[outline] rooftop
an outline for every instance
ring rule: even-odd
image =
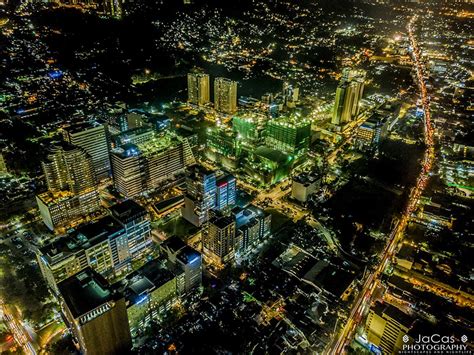
[[[138,303],[149,293],[165,284],[174,278],[172,272],[162,267],[159,260],[155,258],[155,260],[150,261],[137,270],[130,274],[113,286],[120,289],[125,296],[126,300],[130,305]]]
[[[118,299],[121,296],[113,292],[105,278],[95,271],[90,268],[87,268],[77,274],[59,283],[58,286],[59,291],[73,317],[77,318],[112,300]]]
[[[71,134],[73,134],[81,132],[90,129],[102,126],[103,125],[95,121],[85,121],[83,122],[78,123],[65,127],[63,127],[64,130]]]
[[[409,329],[413,325],[414,319],[409,315],[405,313],[398,308],[390,304],[386,303],[376,302],[372,309],[375,313],[381,317],[385,315],[395,320],[403,326]]]
[[[133,200],[130,199],[114,205],[109,208],[112,215],[119,221],[124,224],[130,221],[138,218],[147,215],[146,209]]]
[[[64,253],[68,254],[73,253],[81,249],[88,248],[101,242],[108,238],[110,236],[123,231],[122,227],[115,219],[110,216],[106,216],[98,220],[81,226],[80,226],[68,235],[60,238],[41,248],[41,254],[51,257]]]
[[[222,186],[229,183],[229,182],[237,180],[236,179],[233,175],[229,174],[225,174],[217,179],[216,182],[217,186]]]
[[[233,218],[229,216],[224,216],[218,215],[211,218],[209,222],[217,227],[217,228],[222,229],[223,229],[234,223],[235,223]]]

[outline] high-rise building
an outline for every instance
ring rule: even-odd
[[[251,248],[255,246],[271,234],[271,215],[265,212],[259,208],[253,205],[251,205],[245,208],[235,207],[232,211],[232,215],[236,222],[237,233],[236,238],[236,252],[243,254],[253,250]]]
[[[96,122],[83,122],[78,124],[72,125],[63,129],[64,140],[76,146],[83,148],[91,157],[97,179],[103,179],[109,177],[111,168],[109,156],[109,146],[106,128],[105,126]]]
[[[188,141],[170,132],[165,132],[164,134],[156,136],[142,143],[136,144],[127,144],[112,150],[112,165],[114,184],[117,190],[123,195],[127,197],[131,197],[156,188],[160,186],[165,180],[173,178],[187,167],[195,163],[194,156]]]
[[[284,105],[291,108],[295,107],[297,102],[298,102],[299,96],[299,88],[286,82],[283,85],[283,91],[282,93],[283,97]]]
[[[80,218],[97,211],[100,207],[100,200],[97,188],[96,178],[91,157],[85,150],[80,147],[72,145],[66,142],[62,142],[56,144],[51,147],[46,161],[42,162],[42,166],[48,187],[48,191],[37,195],[36,199],[40,213],[45,224],[52,230],[56,228],[73,222]]]
[[[208,220],[208,214],[209,210],[214,209],[216,205],[216,178],[215,173],[200,166],[194,166],[189,172],[186,181],[187,190],[185,195],[184,206],[182,209],[182,217],[196,226],[200,226]]]
[[[104,13],[108,15],[109,16],[114,17],[119,19],[122,17],[123,13],[123,9],[122,0],[103,0]]]
[[[282,117],[268,121],[265,130],[265,145],[275,150],[283,152],[292,155],[299,155],[307,151],[309,147],[311,138],[311,124],[310,122],[296,115],[293,117]]]
[[[52,146],[48,155],[47,160],[41,163],[45,176],[49,191],[69,191],[76,193],[95,187],[96,183],[95,173],[90,155],[83,149],[65,142],[61,142]]]
[[[236,203],[236,178],[229,174],[227,174],[217,179],[216,184],[216,209],[222,211],[220,210],[228,209],[232,208]]]
[[[215,79],[214,84],[214,106],[217,111],[229,114],[235,113],[237,110],[237,82],[231,80],[226,78],[219,77]]]
[[[117,245],[112,244],[112,254],[114,255],[115,247],[117,250],[116,259],[114,263],[116,269],[121,267],[123,264],[127,264],[132,260],[136,260],[148,254],[152,246],[150,219],[148,211],[133,200],[127,200],[114,205],[109,208],[111,214],[114,219],[120,223],[126,235],[126,243],[117,243]]]
[[[239,147],[245,146],[251,148],[255,147],[263,143],[263,139],[265,126],[268,120],[267,116],[263,114],[253,113],[246,115],[240,115],[233,117],[232,122],[232,127],[237,136],[237,143]]]
[[[355,119],[359,113],[359,105],[363,95],[366,72],[362,70],[356,70],[345,68],[341,80],[336,90],[336,95],[334,109],[333,111],[332,124],[340,126],[349,122]]]
[[[207,225],[207,230],[203,232],[202,242],[204,255],[208,262],[218,267],[221,267],[232,262],[235,256],[236,238],[236,223],[233,217],[223,215],[217,212],[215,214],[212,210],[212,215]]]
[[[188,101],[194,104],[199,105],[204,105],[210,102],[210,80],[208,74],[198,73],[188,73],[187,77],[188,87]]]
[[[146,210],[133,201],[129,200],[111,207],[111,215],[102,218],[93,222],[81,225],[72,231],[66,236],[58,239],[38,250],[38,259],[41,270],[51,289],[55,290],[57,283],[88,267],[92,268],[106,277],[114,277],[129,270],[133,261],[141,259],[150,253],[152,245],[150,230],[150,221]]]
[[[95,212],[100,209],[100,199],[98,190],[94,188],[90,188],[77,193],[73,193],[69,191],[49,191],[36,195],[36,201],[43,221],[47,227],[51,230],[77,221],[81,218]]]
[[[367,335],[367,340],[371,343],[381,348],[385,354],[398,354],[402,348],[404,343],[403,338],[407,334],[414,324],[414,319],[393,305],[377,302],[370,310],[365,327],[365,331]]]
[[[186,244],[178,236],[172,236],[160,244],[160,249],[166,253],[170,265],[170,269],[175,272],[177,277],[178,293],[181,294],[189,292],[202,285],[202,257],[200,253]]]
[[[88,355],[117,354],[127,354],[131,349],[132,344],[124,296],[113,289],[103,277],[92,269],[88,268],[63,281],[58,285],[61,308],[67,324],[80,347],[82,353]]]
[[[207,129],[206,136],[206,145],[209,151],[217,155],[228,158],[234,158],[237,154],[237,147],[235,134],[231,131],[225,129],[221,127],[213,127]]]

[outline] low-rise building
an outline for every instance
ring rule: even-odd
[[[147,263],[114,285],[124,296],[126,301],[129,326],[133,335],[138,329],[143,328],[152,319],[169,310],[178,299],[177,284],[176,276],[172,272],[161,266],[159,261],[155,259]]]
[[[292,198],[304,203],[307,202],[309,196],[313,194],[320,188],[321,184],[321,177],[317,175],[308,173],[303,173],[293,178],[292,183],[291,194]]]

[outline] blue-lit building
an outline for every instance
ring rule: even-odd
[[[202,285],[202,257],[200,253],[186,244],[179,237],[173,236],[164,241],[160,246],[160,248],[166,255],[169,263],[169,267],[175,274],[177,278],[177,286],[178,294],[185,294]]]
[[[270,235],[271,231],[271,215],[265,212],[259,208],[253,205],[251,205],[245,208],[235,207],[232,211],[236,224],[237,233],[236,234],[236,249],[239,254],[244,254],[252,249],[252,247],[256,245]]]
[[[216,177],[214,171],[208,170],[200,166],[194,166],[189,172],[186,182],[187,190],[185,197],[184,206],[182,210],[182,216],[191,223],[196,226],[200,226],[209,219],[208,213],[210,209],[214,209],[216,205]]]
[[[216,209],[221,211],[227,208],[232,208],[236,203],[236,179],[233,175],[227,174],[217,179],[216,186]]]

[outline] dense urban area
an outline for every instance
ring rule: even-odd
[[[474,350],[474,4],[469,0],[129,0],[0,0],[0,354],[471,354]]]

